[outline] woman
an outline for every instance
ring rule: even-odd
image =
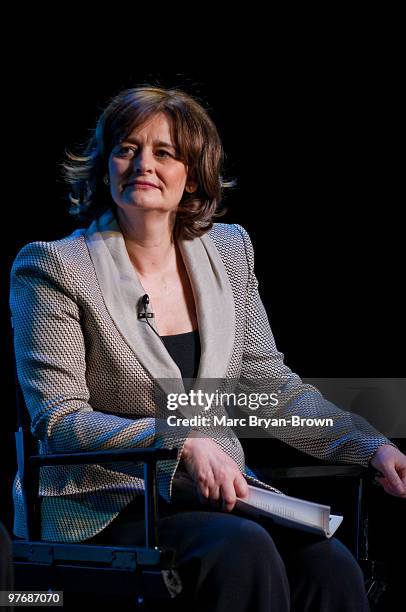
[[[243,448],[232,430],[225,428],[221,437],[186,427],[157,427],[156,382],[165,389],[193,378],[258,381],[268,378],[279,392],[278,417],[285,414],[294,400],[296,413],[306,417],[321,413],[335,418],[334,434],[317,438],[285,433],[285,441],[319,458],[367,465],[370,461],[383,475],[382,483],[391,494],[405,495],[405,457],[383,436],[366,425],[363,432],[354,426],[349,415],[327,402],[315,388],[305,385],[283,362],[283,356],[277,351],[257,286],[252,243],[242,226],[213,223],[225,184],[221,177],[222,149],[216,128],[200,104],[181,91],[141,86],[118,94],[105,109],[84,155],[70,158],[65,168],[72,187],[72,213],[93,222],[60,241],[28,243],[19,253],[12,268],[11,306],[13,315],[18,373],[41,452],[62,452],[158,445],[178,449],[177,459],[158,465],[158,483],[162,513],[159,526],[160,542],[177,549],[179,571],[186,586],[182,597],[191,601],[194,596],[201,609],[288,610],[290,601],[299,610],[368,609],[360,569],[347,549],[334,538],[328,541],[275,529],[269,531],[255,522],[231,513],[237,498],[247,495],[247,482],[273,489],[258,480],[245,464]],[[142,542],[142,471],[140,466],[114,464],[107,466],[69,466],[46,468],[41,479],[43,540],[127,544]],[[176,502],[176,477],[182,469],[188,474],[199,498],[217,504],[217,511]],[[14,484],[15,534],[24,538],[25,530],[18,475]]]

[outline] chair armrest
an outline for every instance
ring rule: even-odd
[[[160,460],[176,459],[177,455],[177,449],[169,449],[149,447],[145,448],[123,449],[100,451],[93,451],[63,454],[56,454],[34,455],[30,457],[31,467],[40,466],[80,464],[92,464],[109,463],[112,461],[140,461],[146,463],[153,463]]]
[[[26,464],[25,474],[29,476],[22,485],[27,522],[28,540],[41,540],[41,519],[38,495],[39,487],[39,471],[41,466],[97,464],[110,463],[114,461],[131,461],[144,463],[145,507],[145,547],[150,548],[156,548],[158,544],[157,519],[156,462],[162,460],[176,459],[178,449],[168,449],[152,447],[146,448],[121,449],[58,454],[32,455]]]
[[[319,478],[336,476],[345,477],[362,477],[368,475],[369,469],[362,466],[352,465],[319,465],[315,466],[282,467],[270,468],[252,467],[254,473],[260,473],[261,477],[269,481],[290,479],[313,478]]]

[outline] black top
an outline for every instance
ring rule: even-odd
[[[181,372],[183,379],[188,378],[196,378],[200,361],[200,345],[199,330],[197,329],[190,332],[165,336],[161,336],[165,346],[172,358],[178,366]]]

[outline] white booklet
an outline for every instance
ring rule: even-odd
[[[236,508],[243,513],[253,517],[266,517],[272,519],[274,522],[285,526],[311,532],[329,538],[333,535],[343,520],[342,516],[330,514],[330,507],[301,499],[292,497],[256,487],[248,484],[249,493],[246,499],[237,498]]]

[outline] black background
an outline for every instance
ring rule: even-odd
[[[15,423],[7,298],[8,269],[19,248],[31,240],[53,240],[71,232],[76,227],[68,215],[64,189],[57,169],[66,147],[72,148],[84,141],[108,98],[126,87],[147,83],[181,87],[204,102],[219,129],[227,156],[226,176],[238,179],[238,187],[227,196],[229,212],[222,222],[238,222],[248,230],[254,245],[260,289],[277,343],[288,365],[302,377],[400,377],[404,374],[402,301],[404,232],[401,209],[404,204],[403,173],[400,156],[402,107],[400,70],[395,47],[375,41],[375,46],[338,38],[331,49],[304,42],[292,47],[287,43],[268,57],[227,51],[195,60],[189,68],[173,59],[166,68],[161,60],[148,61],[148,56],[117,54],[114,60],[89,48],[79,54],[59,53],[56,64],[50,60],[51,48],[31,61],[27,54],[5,103],[19,118],[13,124],[11,163],[4,185],[12,190],[3,203],[7,221],[2,239],[6,249],[2,314],[6,338],[4,354],[3,412],[5,423],[3,449],[8,458],[1,517],[10,529],[12,517],[9,491],[15,468],[13,438]],[[397,570],[390,560],[396,550],[397,517],[400,521],[401,501],[376,490],[373,495],[371,510],[376,555],[389,563],[395,592]],[[262,443],[250,451],[254,462],[273,463]]]

